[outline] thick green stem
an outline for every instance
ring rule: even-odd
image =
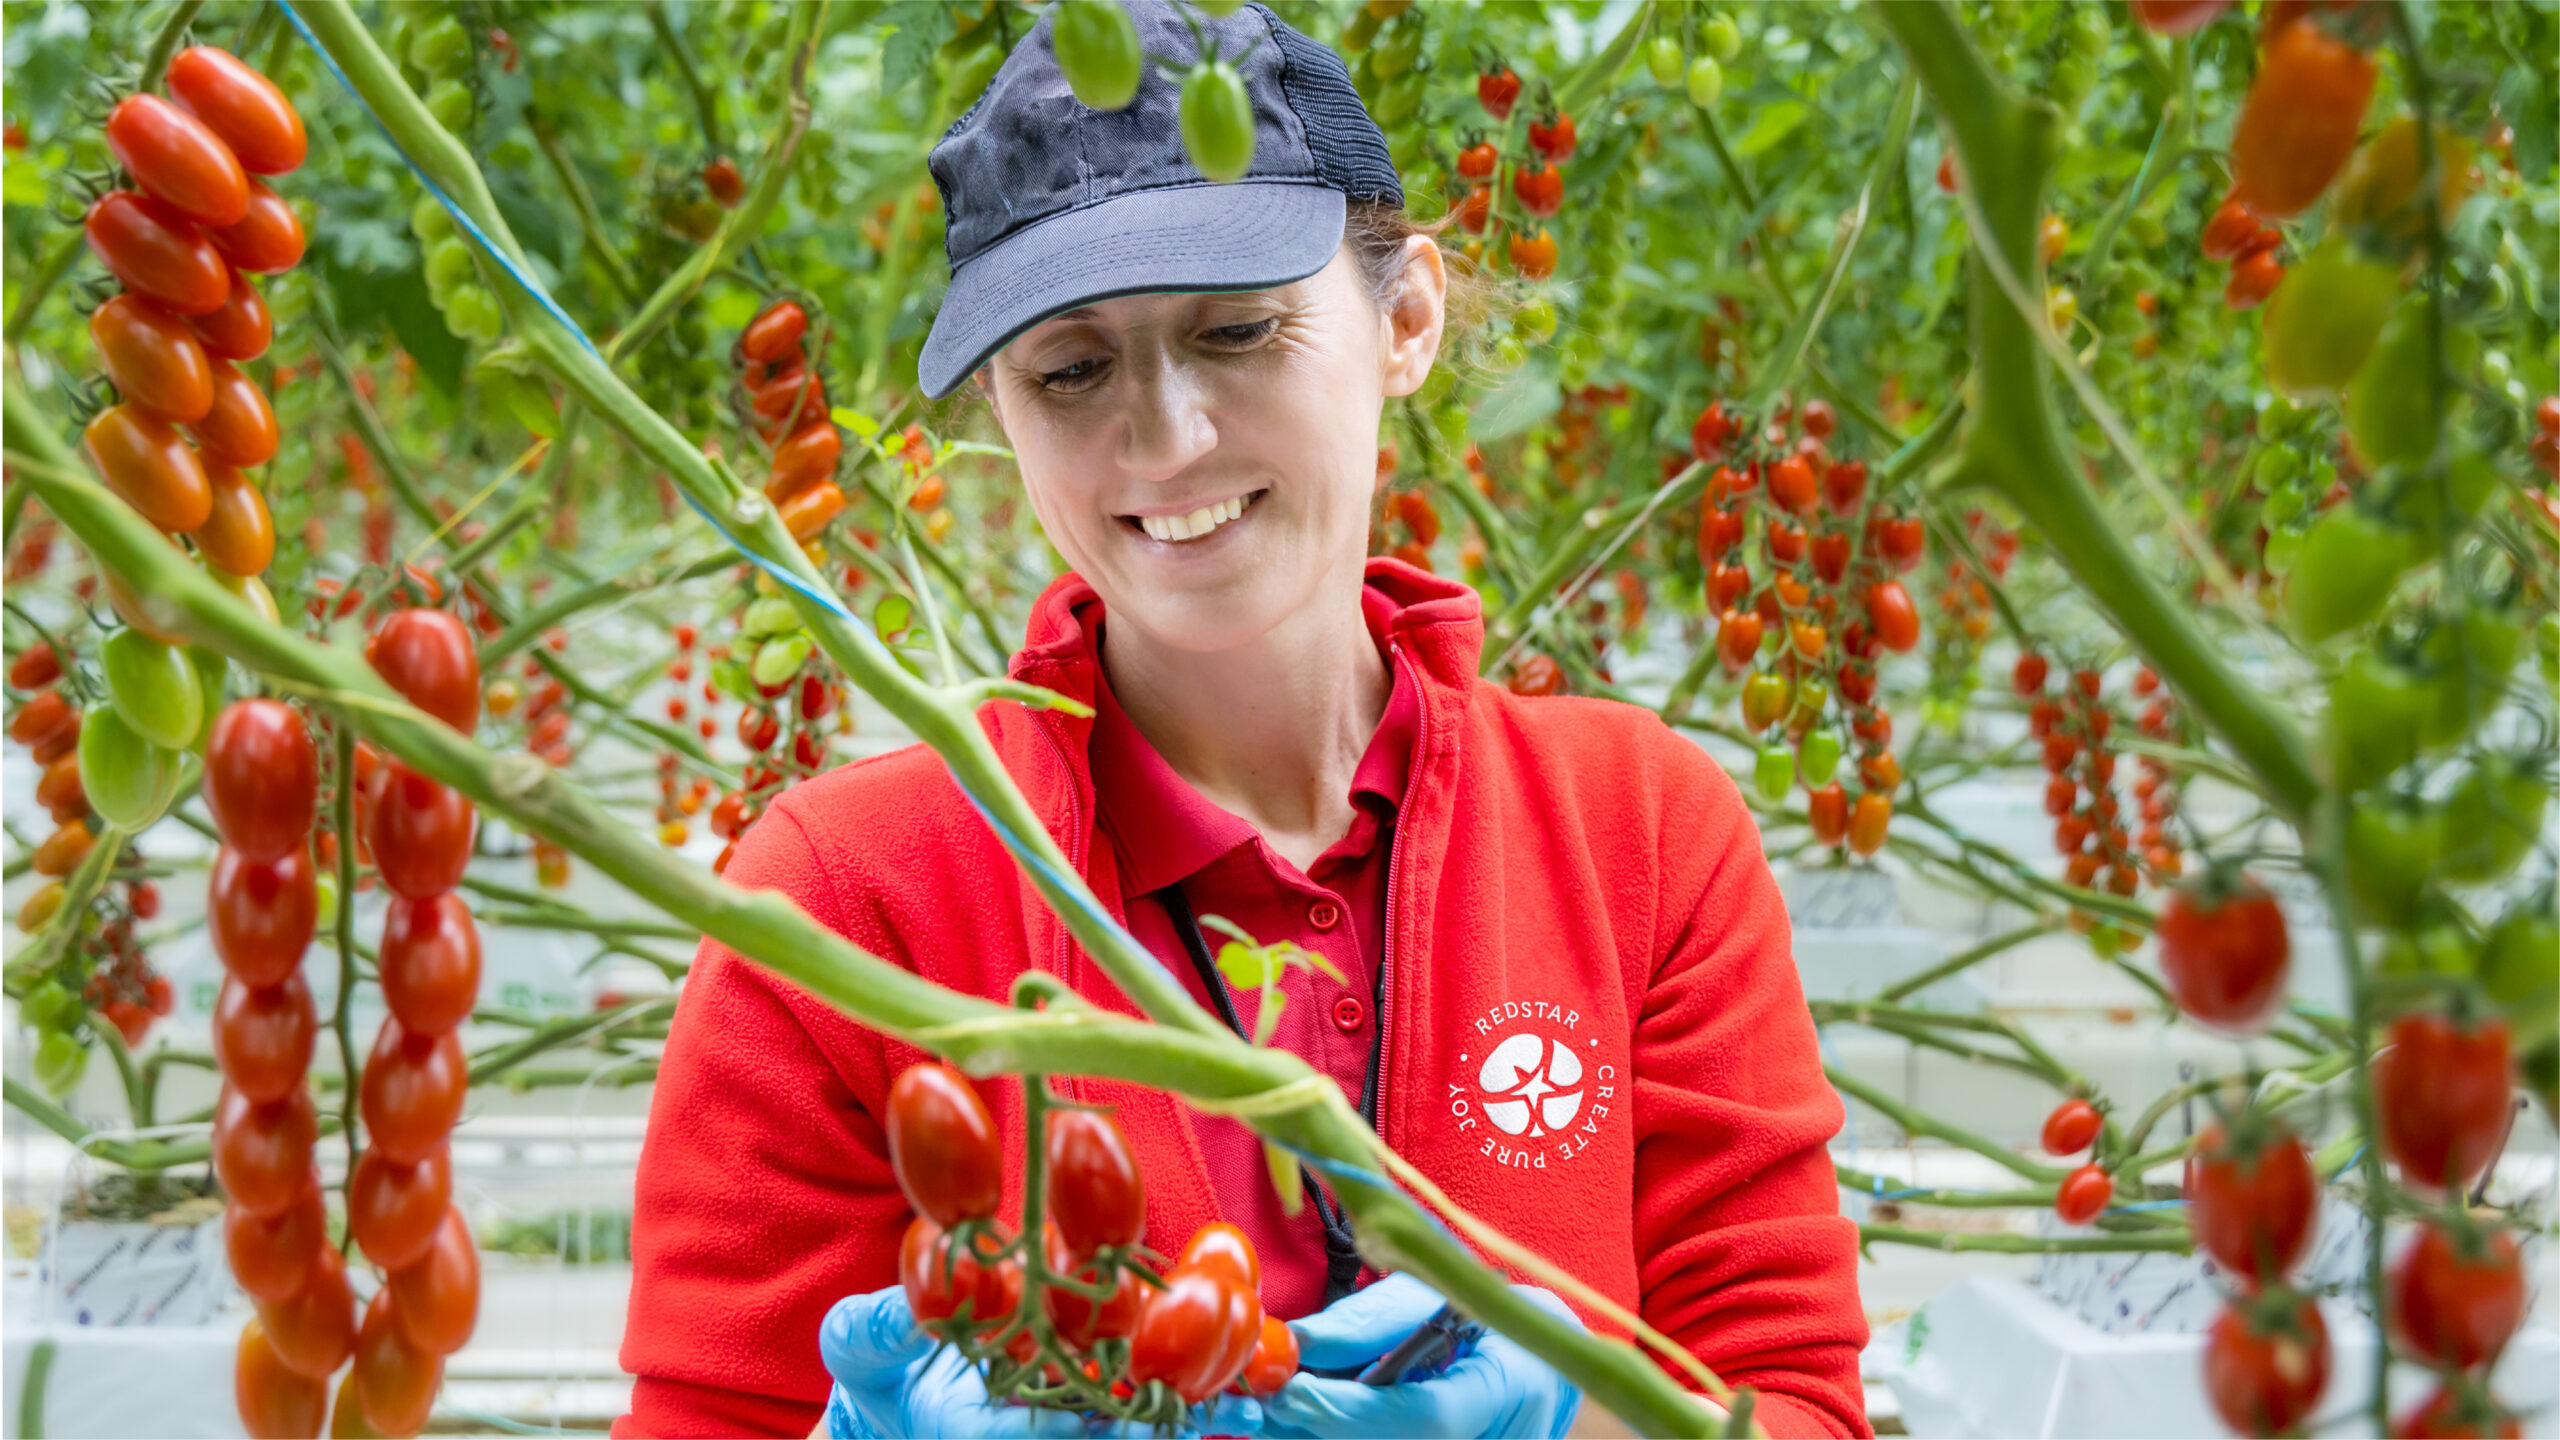
[[[1861,1244],[1888,1243],[1952,1253],[2063,1254],[2156,1251],[2186,1254],[2193,1252],[2193,1239],[2185,1232],[2158,1232],[2079,1237],[2043,1237],[2020,1235],[1987,1235],[1918,1230],[1902,1227],[1866,1224],[1860,1226]]]

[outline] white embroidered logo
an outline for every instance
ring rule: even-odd
[[[1616,1067],[1596,1061],[1584,1052],[1598,1049],[1597,1038],[1575,1035],[1580,1012],[1546,1002],[1506,1002],[1494,1005],[1473,1024],[1479,1037],[1498,1037],[1479,1060],[1473,1050],[1459,1055],[1461,1078],[1447,1082],[1449,1112],[1460,1133],[1485,1128],[1479,1152],[1505,1168],[1544,1169],[1551,1160],[1573,1160],[1599,1132],[1615,1093]]]

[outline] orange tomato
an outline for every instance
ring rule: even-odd
[[[1515,231],[1508,242],[1509,257],[1514,268],[1526,279],[1543,280],[1552,275],[1557,261],[1557,246],[1552,234],[1542,226],[1534,236]]]
[[[210,516],[212,501],[210,483],[196,454],[168,422],[130,402],[101,411],[83,431],[84,444],[109,488],[144,517],[164,531],[185,532],[201,527]]]
[[[272,458],[278,446],[278,427],[266,396],[255,381],[228,361],[211,361],[213,401],[207,413],[188,427],[205,459],[242,468],[258,466]]]
[[[1847,834],[1850,848],[1860,856],[1872,856],[1884,846],[1892,810],[1891,798],[1880,791],[1871,790],[1859,796],[1850,815]]]
[[[90,333],[109,375],[123,399],[169,421],[184,422],[202,419],[213,403],[212,376],[204,350],[183,322],[134,294],[119,294],[98,307],[90,319]]]
[[[254,576],[264,572],[273,559],[275,533],[271,515],[256,484],[235,467],[214,462],[206,467],[212,495],[209,519],[192,533],[199,550],[211,565],[233,576]]]
[[[2371,57],[2312,22],[2286,25],[2269,40],[2263,64],[2251,85],[2233,134],[2234,190],[2261,219],[2280,219],[2299,214],[2319,198],[2351,156],[2379,72]]]

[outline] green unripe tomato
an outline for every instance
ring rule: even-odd
[[[1422,37],[1419,29],[1409,22],[1396,28],[1384,42],[1377,45],[1369,52],[1368,61],[1373,75],[1381,81],[1392,83],[1412,70],[1421,53]]]
[[[1506,370],[1516,369],[1526,362],[1528,352],[1526,344],[1515,334],[1505,334],[1495,342],[1494,351],[1497,369]]]
[[[446,76],[464,64],[470,58],[470,40],[461,23],[449,14],[440,16],[411,31],[406,53],[409,63],[431,77]]]
[[[1842,745],[1836,733],[1827,729],[1817,729],[1805,734],[1800,745],[1800,765],[1805,785],[1817,788],[1830,783],[1837,771],[1842,755]]]
[[[2399,286],[2394,270],[2362,259],[2343,239],[2333,237],[2288,271],[2263,311],[2262,354],[2269,380],[2282,393],[2299,398],[2326,398],[2347,385],[2372,350],[2392,310]]]
[[[1701,38],[1710,54],[1720,62],[1729,62],[1738,56],[1741,46],[1741,38],[1735,22],[1728,15],[1718,14],[1706,18],[1701,27]]]
[[[239,598],[270,625],[281,623],[280,611],[270,592],[258,576],[234,576],[215,567],[211,572],[215,579]]]
[[[1764,800],[1774,803],[1783,802],[1794,785],[1796,765],[1794,754],[1783,744],[1771,744],[1760,748],[1755,759],[1754,776],[1755,788]]]
[[[1223,183],[1239,180],[1249,172],[1255,152],[1256,133],[1251,103],[1239,74],[1225,61],[1214,61],[1196,67],[1182,85],[1179,126],[1188,157],[1206,178]]]
[[[741,624],[741,636],[750,639],[789,632],[801,628],[799,614],[788,601],[775,596],[766,596],[751,602]]]
[[[2253,467],[2254,478],[2260,487],[2271,492],[2278,490],[2302,473],[2303,465],[2301,454],[2290,445],[2267,445],[2260,450]]]
[[[1053,48],[1061,73],[1080,102],[1095,110],[1117,111],[1135,99],[1143,69],[1143,54],[1136,28],[1121,0],[1067,0],[1057,8],[1052,34]]]
[[[325,873],[315,877],[315,931],[325,932],[334,928],[337,911],[337,890],[334,875]]]
[[[179,750],[160,746],[135,731],[113,707],[93,710],[83,718],[77,749],[82,786],[91,807],[112,826],[129,833],[139,831],[159,819],[176,793],[181,766]]]
[[[813,641],[804,633],[793,633],[767,642],[759,648],[751,664],[751,677],[757,685],[767,687],[779,685],[796,675],[814,649]]]
[[[1685,82],[1686,93],[1691,102],[1702,107],[1713,106],[1720,97],[1724,84],[1724,75],[1720,63],[1710,56],[1700,55],[1691,61],[1686,71]]]
[[[46,980],[29,990],[20,1005],[20,1017],[27,1025],[40,1032],[67,1031],[77,1024],[85,1012],[85,1006],[69,988],[54,980]]]
[[[2489,387],[2503,392],[2514,377],[2513,361],[2505,351],[2492,349],[2483,354],[2480,366],[2480,378]]]
[[[1686,67],[1686,58],[1677,39],[1671,35],[1661,34],[1650,39],[1645,46],[1647,68],[1657,84],[1667,88],[1681,84]]]
[[[202,684],[180,648],[165,644],[129,627],[114,633],[100,649],[111,704],[126,724],[143,738],[170,749],[184,749],[205,725]]]
[[[67,1097],[84,1076],[88,1051],[71,1035],[60,1030],[43,1034],[33,1064],[34,1075],[40,1085],[57,1100]]]
[[[2505,612],[2478,606],[2438,622],[2421,643],[2421,656],[2427,668],[2426,679],[2429,702],[2422,721],[2421,742],[2428,749],[2443,749],[2459,742],[2497,707],[2522,642],[2521,627]]]
[[[1542,294],[1522,306],[1515,315],[1515,330],[1532,341],[1543,341],[1554,335],[1558,322],[1556,308],[1552,300]]]
[[[2420,675],[2370,650],[2361,650],[2351,658],[2332,685],[2324,725],[2322,753],[2334,785],[2351,794],[2383,781],[2418,758],[2422,724],[2433,697]]]
[[[2430,382],[2430,330],[2428,307],[2422,295],[2402,298],[2385,323],[2380,336],[2348,384],[2345,412],[2350,436],[2368,467],[2424,461],[2434,449],[2437,433],[2434,387]],[[2478,344],[2463,326],[2448,324],[2444,331],[2445,362],[2450,376],[2460,377],[2475,369]],[[2448,409],[2459,388],[2447,385]],[[2449,424],[2456,418],[2450,412],[2444,418]]]
[[[494,340],[504,331],[504,314],[496,298],[487,288],[475,283],[458,286],[452,293],[445,311],[448,326],[458,335],[475,340]]]
[[[2290,529],[2271,528],[2262,553],[2263,562],[2268,573],[2280,579],[2288,577],[2298,563],[2304,542],[2303,532]]]
[[[458,80],[438,80],[429,90],[425,103],[436,123],[449,132],[462,130],[472,120],[475,104],[470,88]]]
[[[2560,986],[2560,920],[2555,919],[2548,896],[2519,904],[2502,917],[2486,938],[2481,958],[2480,977],[2490,996],[2504,1006],[2516,1007],[2538,998],[2548,1006],[2554,986]]]
[[[428,250],[424,267],[426,279],[431,291],[444,292],[475,279],[471,245],[458,236],[450,236],[434,243]]]
[[[2167,243],[2167,231],[2162,221],[2157,217],[2146,212],[2136,212],[2127,218],[2125,227],[2127,234],[2145,249],[2158,249]]]
[[[431,243],[437,240],[454,236],[458,232],[450,215],[433,196],[426,196],[414,203],[409,218],[413,233],[423,242]]]
[[[2289,485],[2272,490],[2261,505],[2260,522],[2268,527],[2272,541],[2274,531],[2300,515],[2305,507],[2306,501],[2301,491]]]
[[[2403,534],[2353,504],[2341,504],[2323,514],[2304,540],[2300,563],[2293,567],[2284,591],[2286,613],[2296,636],[2307,644],[2318,644],[2341,633],[2363,626],[2381,611],[2409,556]]]
[[[2442,873],[2456,881],[2485,884],[2511,872],[2532,849],[2550,799],[2548,789],[2529,769],[2506,756],[2493,753],[2483,755],[2445,800]]]
[[[2369,796],[2352,807],[2347,824],[2346,855],[2349,888],[2359,908],[2376,924],[2405,928],[2417,919],[2442,848],[2443,828],[2441,812],[2417,802]]]

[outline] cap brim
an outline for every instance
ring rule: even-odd
[[[1341,191],[1311,182],[1246,181],[1176,187],[1122,195],[1034,224],[975,256],[955,274],[921,352],[918,377],[928,397],[947,395],[1005,344],[1047,318],[1099,300],[1132,294],[1250,290],[1290,283],[1320,271],[1340,249],[1346,202]]]

